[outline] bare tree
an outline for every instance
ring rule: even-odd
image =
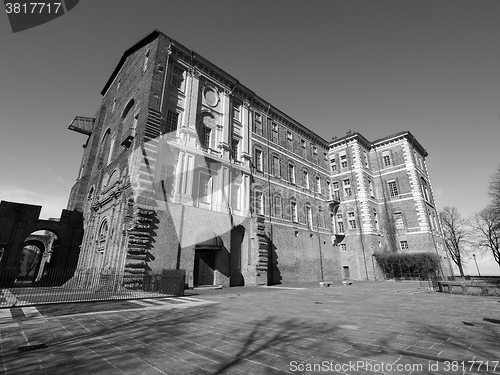
[[[492,199],[492,203],[491,206],[492,208],[495,212],[497,216],[500,216],[500,165],[498,169],[492,176],[491,175],[489,190],[489,194]]]
[[[467,220],[461,217],[460,213],[456,207],[444,207],[444,209],[439,213],[442,225],[445,245],[451,258],[458,267],[461,277],[465,276],[463,270],[464,257],[467,253],[466,246],[469,244],[472,233]]]
[[[494,207],[490,205],[486,208],[478,213],[473,217],[472,224],[478,238],[477,244],[478,244],[480,248],[492,253],[495,260],[500,267],[500,217]]]

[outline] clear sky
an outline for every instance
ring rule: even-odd
[[[77,176],[85,136],[66,129],[75,116],[93,116],[101,103],[100,92],[125,50],[156,28],[215,63],[272,104],[328,140],[352,129],[372,140],[404,130],[410,130],[429,153],[427,163],[438,208],[455,205],[465,218],[486,206],[488,181],[500,163],[498,146],[500,131],[500,1],[496,0],[362,0],[257,0],[247,1],[225,0],[126,0],[112,1],[82,0],[73,10],[49,23],[16,34],[12,33],[5,12],[0,18],[0,199],[43,205],[42,217],[59,217]],[[499,273],[500,268],[487,257],[480,262],[481,273]],[[475,274],[475,265],[470,261],[467,270]]]

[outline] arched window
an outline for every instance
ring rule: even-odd
[[[126,106],[125,107],[122,114],[122,119],[125,119],[128,115],[135,102],[134,99],[130,99]]]
[[[108,188],[117,181],[118,177],[118,173],[116,169],[110,174],[108,181],[107,179],[106,187]]]
[[[215,131],[215,118],[209,113],[203,113],[197,131],[201,148],[206,151],[209,148],[213,148],[212,145],[214,143]]]
[[[93,185],[89,191],[87,198],[87,199],[91,200],[93,197],[95,188],[94,187]]]
[[[99,154],[99,158],[98,163],[99,161],[99,167],[103,167],[102,166],[108,159],[110,144],[110,129],[107,129],[101,141],[100,149]]]
[[[108,223],[107,219],[104,219],[101,224],[99,229],[97,241],[97,250],[100,254],[104,254],[107,239],[108,231]]]

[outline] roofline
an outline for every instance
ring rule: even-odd
[[[330,148],[335,146],[338,143],[344,142],[348,140],[357,138],[361,139],[362,142],[370,148],[371,148],[372,142],[368,141],[363,135],[358,132],[351,132],[340,138],[331,139],[333,140],[328,144]]]
[[[161,33],[159,30],[155,29],[155,30],[140,40],[131,47],[124,52],[121,58],[101,92],[101,95],[105,95],[111,85],[128,57],[136,51],[157,38]]]
[[[396,138],[400,138],[402,137],[407,138],[410,143],[425,157],[427,157],[428,153],[413,135],[410,131],[403,131],[378,139],[372,142],[370,142],[363,136],[358,132],[350,133],[340,138],[332,140],[329,144],[330,148],[334,147],[339,144],[343,142],[347,142],[349,140],[358,138],[359,139],[371,148],[376,147],[381,144]]]
[[[373,148],[374,147],[380,144],[388,141],[392,139],[403,137],[408,139],[408,140],[412,145],[415,148],[424,156],[422,157],[427,157],[428,153],[425,149],[418,141],[413,134],[409,131],[402,131],[397,133],[396,133],[379,139],[373,142],[372,143]]]

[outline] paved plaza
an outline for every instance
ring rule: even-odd
[[[132,374],[306,374],[310,373],[343,374],[457,374],[500,373],[500,302],[498,297],[451,295],[429,291],[427,283],[409,282],[377,282],[320,288],[318,284],[292,285],[263,288],[235,288],[206,291],[189,291],[181,298],[39,306],[0,310],[0,337],[1,351],[0,374]]]

